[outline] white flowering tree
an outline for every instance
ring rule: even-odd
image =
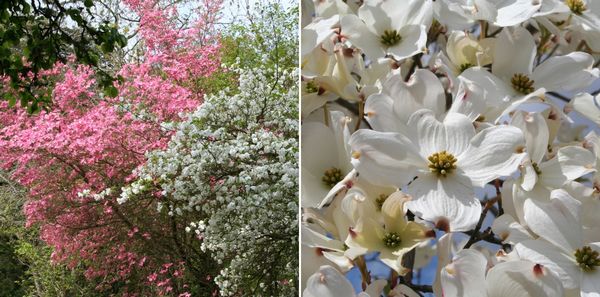
[[[235,48],[244,60],[238,58],[234,64],[226,67],[223,80],[230,86],[216,94],[206,96],[203,104],[195,111],[185,116],[186,120],[179,123],[164,123],[164,128],[175,132],[166,149],[147,153],[148,162],[135,171],[136,179],[120,190],[118,202],[126,206],[136,200],[148,201],[148,211],[164,220],[171,221],[173,236],[187,266],[210,270],[215,267],[204,267],[200,260],[208,256],[215,260],[219,272],[197,282],[216,282],[219,288],[218,292],[211,292],[215,296],[298,296],[298,237],[299,155],[298,90],[299,72],[294,58],[298,52],[296,34],[286,35],[294,30],[298,13],[296,8],[286,9],[278,4],[265,4],[248,28],[237,28],[229,42],[243,42]],[[259,44],[255,38],[263,38],[268,41]],[[204,293],[191,292],[194,297]],[[237,80],[232,85],[230,79]]]
[[[600,1],[588,0],[493,1],[489,0],[325,1],[306,0],[302,2],[301,82],[302,270],[302,296],[416,296],[477,297],[600,296],[600,180],[598,174],[600,108],[597,102],[600,48]],[[350,275],[361,275],[353,287]],[[383,263],[387,269],[376,268],[375,262]]]
[[[199,247],[198,253],[209,253],[224,267],[216,278],[222,296],[255,295],[273,296],[293,294],[298,289],[295,282],[298,267],[297,238],[298,155],[297,90],[294,83],[298,77],[293,69],[276,69],[257,67],[250,69],[231,69],[239,74],[239,90],[232,94],[226,90],[216,95],[208,96],[203,105],[183,122],[171,127],[177,131],[165,150],[150,153],[148,163],[138,171],[139,178],[122,191],[119,203],[126,203],[137,197],[147,197],[149,192],[160,191],[156,211],[165,213],[173,218],[174,226],[185,226],[185,230],[197,244],[187,243]],[[190,236],[182,235],[182,240],[189,240]]]

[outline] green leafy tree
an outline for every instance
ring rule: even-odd
[[[0,172],[0,264],[0,297],[14,297],[19,296],[38,297],[99,296],[94,289],[97,284],[92,280],[87,280],[81,267],[69,268],[62,264],[52,263],[51,256],[53,249],[45,244],[39,237],[39,230],[38,226],[25,227],[25,216],[22,209],[25,198],[25,191],[7,178],[5,172]]]
[[[47,82],[37,78],[40,71],[47,70],[53,67],[56,62],[65,62],[70,55],[75,55],[78,62],[98,67],[103,53],[110,53],[117,48],[126,46],[127,38],[119,32],[117,27],[105,20],[97,22],[92,11],[96,1],[92,0],[78,0],[74,1],[54,0],[2,0],[0,4],[0,74],[10,78],[10,89],[2,94],[13,105],[18,99],[23,107],[27,106],[31,112],[35,112],[51,99],[47,94],[35,92],[40,87],[44,87]],[[110,93],[115,93],[112,83],[115,78],[109,73],[105,71],[99,71],[99,83]]]
[[[221,37],[221,54],[222,64],[227,65],[235,64],[240,68],[251,68],[256,65],[263,64],[268,67],[276,69],[289,69],[297,66],[298,40],[297,19],[299,14],[297,5],[287,9],[282,3],[277,2],[273,3],[257,3],[255,8],[247,8],[244,14],[226,24]],[[216,93],[227,88],[232,94],[237,90],[236,86],[238,79],[236,72],[228,71],[225,67],[211,76],[199,80],[198,83],[206,94]],[[242,6],[238,2],[238,7]]]

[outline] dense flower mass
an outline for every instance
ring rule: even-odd
[[[587,0],[500,1],[480,0],[337,1],[303,1],[303,5],[301,61],[302,153],[302,296],[440,296],[475,297],[600,296],[600,226],[596,210],[600,209],[598,172],[600,109],[597,104],[599,68],[600,2]],[[348,272],[348,279],[361,278],[356,292],[343,274]]]
[[[216,278],[222,296],[290,296],[297,292],[296,280],[298,265],[297,247],[298,171],[297,73],[291,69],[258,68],[238,70],[240,83],[238,93],[234,94],[224,91],[217,95],[209,96],[201,107],[189,115],[187,120],[173,127],[177,131],[165,150],[151,153],[147,164],[137,171],[138,178],[123,190],[118,202],[124,205],[130,204],[145,196],[144,192],[160,190],[162,198],[154,211],[165,212],[188,225],[185,229],[201,239],[201,249],[210,251],[217,260],[228,264]]]
[[[218,70],[221,64],[219,55],[220,43],[213,29],[216,15],[222,2],[208,1],[199,8],[208,17],[192,21],[190,30],[180,28],[175,7],[165,11],[157,0],[125,1],[129,9],[139,17],[139,37],[144,54],[112,71],[120,78],[115,83],[118,97],[105,93],[96,81],[95,69],[78,64],[74,59],[65,64],[56,64],[53,69],[40,73],[38,79],[46,81],[47,89],[34,91],[52,93],[52,102],[41,113],[33,114],[8,102],[0,102],[0,160],[3,169],[11,170],[15,180],[30,190],[25,209],[28,225],[40,226],[42,239],[53,248],[53,260],[86,269],[86,277],[98,283],[97,291],[124,296],[177,295],[194,290],[188,284],[190,275],[199,278],[214,273],[208,269],[198,272],[195,267],[215,267],[209,254],[192,259],[186,258],[187,239],[177,234],[178,223],[147,212],[148,203],[153,201],[154,195],[136,205],[118,205],[119,190],[136,177],[134,170],[147,161],[146,152],[164,148],[174,133],[162,124],[182,120],[183,113],[194,111],[202,102],[204,95],[197,82]],[[204,286],[209,295],[212,286],[207,282]],[[3,79],[6,88],[9,79]],[[181,250],[172,249],[176,244]]]

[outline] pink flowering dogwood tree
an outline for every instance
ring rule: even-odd
[[[102,93],[95,80],[94,69],[76,63],[56,64],[54,68],[41,74],[49,87],[37,92],[52,92],[52,102],[47,111],[32,115],[17,107],[10,107],[8,102],[0,102],[0,161],[3,168],[13,170],[13,178],[29,189],[29,200],[25,207],[28,224],[40,224],[42,238],[55,249],[53,260],[87,267],[86,276],[102,280],[98,289],[128,296],[142,296],[147,294],[185,296],[191,292],[212,292],[211,273],[207,270],[212,260],[194,246],[193,237],[182,237],[180,231],[186,226],[157,212],[147,213],[147,208],[160,199],[158,193],[136,203],[121,206],[116,201],[122,186],[135,178],[135,169],[146,161],[146,152],[164,147],[173,133],[163,123],[178,121],[183,113],[191,111],[202,103],[203,93],[198,79],[209,76],[220,67],[219,42],[214,26],[222,1],[207,1],[200,3],[198,20],[183,30],[175,22],[178,12],[174,7],[166,8],[153,0],[125,0],[125,4],[139,16],[139,33],[145,52],[140,62],[125,64],[117,73],[121,79],[115,86],[119,92],[118,96],[112,97]],[[195,289],[184,280],[194,277]]]

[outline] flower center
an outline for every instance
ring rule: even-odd
[[[399,34],[397,30],[385,30],[383,34],[380,37],[380,42],[384,45],[389,46],[393,46],[401,42],[402,38]]]
[[[471,67],[472,67],[474,66],[470,63],[464,63],[460,65],[459,68],[460,73],[464,72],[466,70]]]
[[[527,75],[519,73],[516,74],[515,73],[511,79],[511,82],[514,89],[519,92],[526,95],[534,91],[534,87],[533,86],[534,82],[535,81],[530,79]]]
[[[395,248],[399,247],[401,243],[401,240],[400,235],[394,232],[389,232],[391,233],[386,233],[383,239],[384,245],[390,248]]]
[[[343,179],[342,173],[340,169],[333,167],[331,168],[326,170],[322,178],[322,181],[326,186],[331,187],[335,186],[338,183]]]
[[[453,171],[456,167],[456,163],[457,159],[451,154],[445,151],[435,153],[428,157],[429,162],[429,168],[432,173],[436,173],[439,176],[445,176]]]
[[[382,194],[376,198],[376,202],[377,208],[380,212],[384,203],[388,197],[388,195]]]
[[[314,81],[310,81],[306,83],[306,87],[305,88],[307,93],[317,93],[319,91],[319,87]]]
[[[573,13],[577,15],[581,15],[587,8],[585,4],[582,0],[566,0],[566,3],[572,12]]]
[[[578,264],[581,269],[585,272],[590,272],[595,270],[597,266],[600,266],[600,256],[598,251],[592,250],[590,246],[585,246],[575,251],[575,257]]]

